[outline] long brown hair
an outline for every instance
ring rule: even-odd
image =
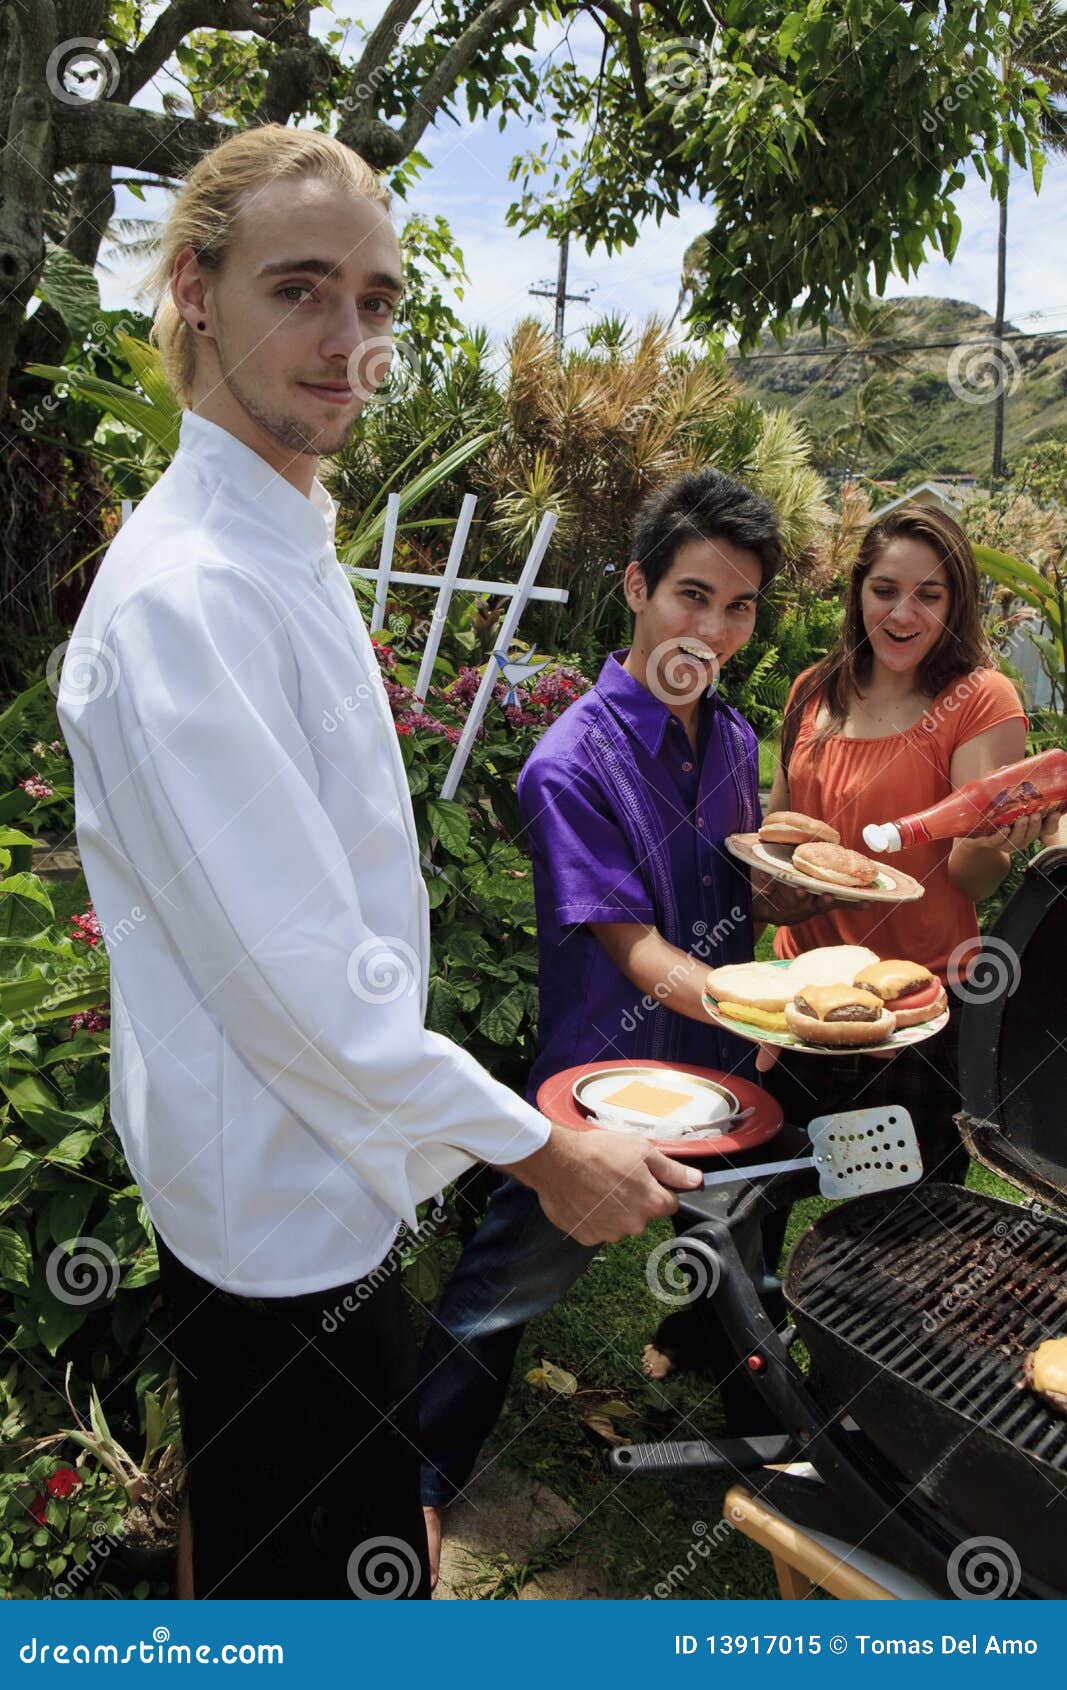
[[[844,725],[851,700],[869,684],[873,654],[864,626],[861,599],[863,583],[889,543],[900,536],[922,541],[934,550],[949,579],[949,607],[941,637],[918,666],[917,681],[920,690],[933,699],[960,677],[976,669],[996,667],[980,620],[978,571],[971,545],[959,523],[937,508],[906,503],[867,527],[850,574],[842,626],[834,647],[795,690],[783,722],[780,753],[782,770],[787,771],[806,706],[817,697],[827,704],[830,718],[815,738],[815,750]]]

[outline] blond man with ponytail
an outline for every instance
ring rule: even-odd
[[[363,160],[325,134],[268,126],[233,136],[194,166],[165,226],[153,283],[159,303],[152,332],[183,413],[177,456],[110,545],[74,630],[57,703],[75,769],[76,822],[82,861],[112,964],[111,1114],[156,1231],[167,1324],[160,1336],[178,1363],[192,1545],[178,1593],[199,1597],[426,1597],[431,1567],[417,1485],[416,1356],[401,1292],[396,1233],[417,1224],[417,1207],[480,1159],[535,1188],[548,1217],[584,1244],[619,1238],[678,1208],[674,1194],[700,1178],[641,1142],[558,1128],[424,1023],[430,962],[428,906],[405,772],[372,645],[333,545],[336,508],[317,475],[318,459],[339,450],[387,370],[403,271],[386,188]]]

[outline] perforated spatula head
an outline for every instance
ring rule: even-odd
[[[904,1107],[889,1104],[817,1117],[808,1124],[807,1132],[811,1141],[822,1196],[845,1199],[916,1183],[924,1168],[911,1115]]]

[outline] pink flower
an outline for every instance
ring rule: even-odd
[[[71,924],[75,931],[71,936],[85,942],[91,947],[95,947],[102,937],[102,930],[98,919],[91,904],[89,908],[85,913],[71,916]]]
[[[107,1030],[110,1026],[110,1017],[105,1004],[81,1012],[77,1012],[68,1018],[71,1031],[80,1031],[95,1032]]]
[[[36,800],[44,800],[53,796],[53,786],[37,775],[32,775],[18,783],[20,788],[24,790],[28,795]]]

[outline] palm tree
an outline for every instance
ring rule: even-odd
[[[1046,152],[1061,155],[1067,153],[1067,106],[1060,103],[1067,94],[1067,14],[1060,0],[1034,0],[1032,17],[1019,39],[1009,44],[1001,60],[1001,79],[1006,81],[1012,68],[1022,69],[1032,81],[1047,84],[1050,101],[1043,108],[1039,121],[1042,145]],[[1002,174],[999,188],[998,227],[997,288],[994,333],[995,356],[998,366],[1001,362],[1005,314],[1008,189],[1010,155],[1007,135],[1001,141]],[[991,483],[994,487],[1003,474],[1003,447],[1006,382],[1000,381],[994,403],[994,437]]]

